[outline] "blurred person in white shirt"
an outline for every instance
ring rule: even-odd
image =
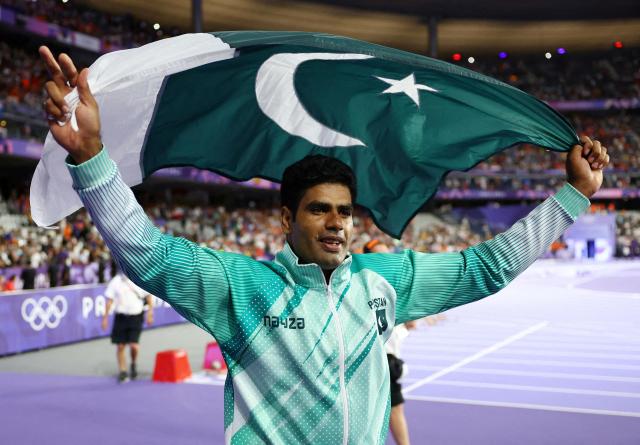
[[[153,324],[153,313],[152,296],[137,286],[121,273],[117,273],[108,283],[105,293],[107,300],[105,313],[102,320],[102,329],[107,331],[111,307],[115,306],[115,314],[111,337],[112,343],[117,345],[118,381],[122,383],[128,380],[137,378],[137,359],[139,352],[139,340],[143,326],[145,301],[148,307],[146,319],[148,325]],[[129,346],[131,362],[129,375],[127,371],[125,349]]]

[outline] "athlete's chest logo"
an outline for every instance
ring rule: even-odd
[[[367,303],[370,309],[375,310],[377,328],[378,330],[378,334],[380,335],[387,330],[388,326],[388,322],[386,314],[386,309],[388,304],[386,297],[380,297],[378,298],[374,298],[368,301]]]
[[[374,298],[368,301],[367,303],[370,309],[374,309],[377,310],[381,308],[386,308],[387,306],[387,301],[386,297],[381,297],[377,298]]]
[[[388,322],[386,314],[386,309],[380,309],[376,311],[376,319],[378,331],[379,336],[380,335],[387,330],[388,326]]]
[[[263,318],[263,324],[265,327],[276,328],[280,327],[286,329],[305,329],[305,319],[297,317],[281,317],[271,316],[265,315]]]

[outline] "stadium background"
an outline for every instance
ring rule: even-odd
[[[614,417],[639,422],[640,345],[637,318],[640,295],[640,166],[640,6],[632,1],[587,2],[569,1],[510,2],[432,1],[271,1],[249,0],[203,1],[42,1],[0,0],[0,309],[0,385],[0,389],[14,386],[21,373],[108,376],[115,372],[115,361],[105,340],[26,353],[53,345],[104,336],[96,321],[104,304],[101,294],[111,272],[111,257],[84,210],[75,213],[53,230],[37,229],[29,219],[28,189],[47,129],[41,106],[46,72],[36,53],[41,44],[69,53],[81,66],[87,66],[103,52],[136,46],[196,29],[209,30],[247,29],[316,31],[353,37],[436,57],[496,77],[548,102],[571,120],[580,134],[597,137],[609,148],[612,161],[606,172],[604,188],[595,196],[589,213],[562,239],[558,241],[514,292],[523,298],[519,311],[534,313],[542,305],[541,298],[528,300],[538,285],[535,279],[559,283],[561,295],[548,302],[560,319],[547,314],[542,317],[558,326],[593,304],[579,299],[572,289],[585,288],[604,298],[587,318],[571,321],[594,336],[582,342],[595,344],[613,332],[612,343],[582,353],[594,355],[600,365],[611,363],[598,377],[610,377],[612,370],[629,368],[616,390],[572,388],[551,379],[537,386],[557,395],[608,391],[612,400],[571,409],[598,421],[579,420],[593,428]],[[564,155],[525,145],[509,149],[467,172],[449,174],[436,196],[412,222],[401,240],[393,240],[380,233],[362,209],[357,213],[355,251],[374,236],[398,248],[412,248],[427,252],[456,251],[489,238],[508,227],[564,182]],[[268,259],[282,246],[276,185],[260,179],[239,185],[209,172],[186,168],[165,169],[135,190],[152,220],[170,234],[181,235],[210,247]],[[511,309],[508,301],[495,313],[476,305],[423,325],[407,348],[433,358],[427,365],[416,359],[416,369],[432,367],[441,351],[456,349],[446,341],[471,334],[485,320],[496,333],[507,325],[518,333],[525,314]],[[492,406],[537,405],[530,412],[556,412],[555,418],[526,418],[530,429],[561,425],[562,409],[571,403],[493,401],[492,396],[478,396],[478,401],[426,393],[415,397],[417,419],[426,408],[435,419],[452,409],[482,406],[481,419]],[[143,334],[147,375],[152,371],[154,351],[175,347],[188,348],[194,369],[198,369],[207,339],[193,328],[178,325]],[[19,313],[24,299],[58,295],[67,298],[69,315],[76,300],[78,326],[67,329],[63,323],[34,330]],[[588,443],[615,443],[596,441],[604,433],[621,443],[640,443],[640,429],[606,426],[593,432]],[[435,421],[450,434],[430,432],[430,443],[462,443],[457,431]],[[407,384],[424,388],[436,380],[437,369],[421,369]],[[564,443],[577,443],[585,427],[564,427]],[[219,438],[223,422],[204,413],[200,417]],[[477,443],[515,443],[508,432]],[[601,351],[617,348],[626,356],[613,359]],[[170,324],[180,321],[168,312],[158,322]],[[617,399],[630,400],[636,404],[618,408]],[[417,431],[419,422],[410,418],[410,430]],[[192,6],[202,6],[202,14],[192,14]],[[543,351],[541,360],[558,352]]]

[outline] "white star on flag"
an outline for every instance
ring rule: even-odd
[[[413,73],[400,80],[390,79],[377,76],[373,76],[375,77],[391,86],[381,93],[384,94],[403,93],[413,100],[415,104],[419,107],[420,105],[418,90],[424,90],[433,92],[437,92],[439,91],[429,86],[415,83],[415,77]]]

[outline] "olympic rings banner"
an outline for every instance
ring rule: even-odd
[[[0,356],[106,336],[110,334],[110,330],[106,331],[102,330],[101,323],[106,307],[106,299],[104,295],[105,285],[78,285],[64,287],[7,293],[0,293]],[[184,322],[183,318],[164,301],[154,298],[154,327]],[[109,330],[113,322],[112,315]]]

